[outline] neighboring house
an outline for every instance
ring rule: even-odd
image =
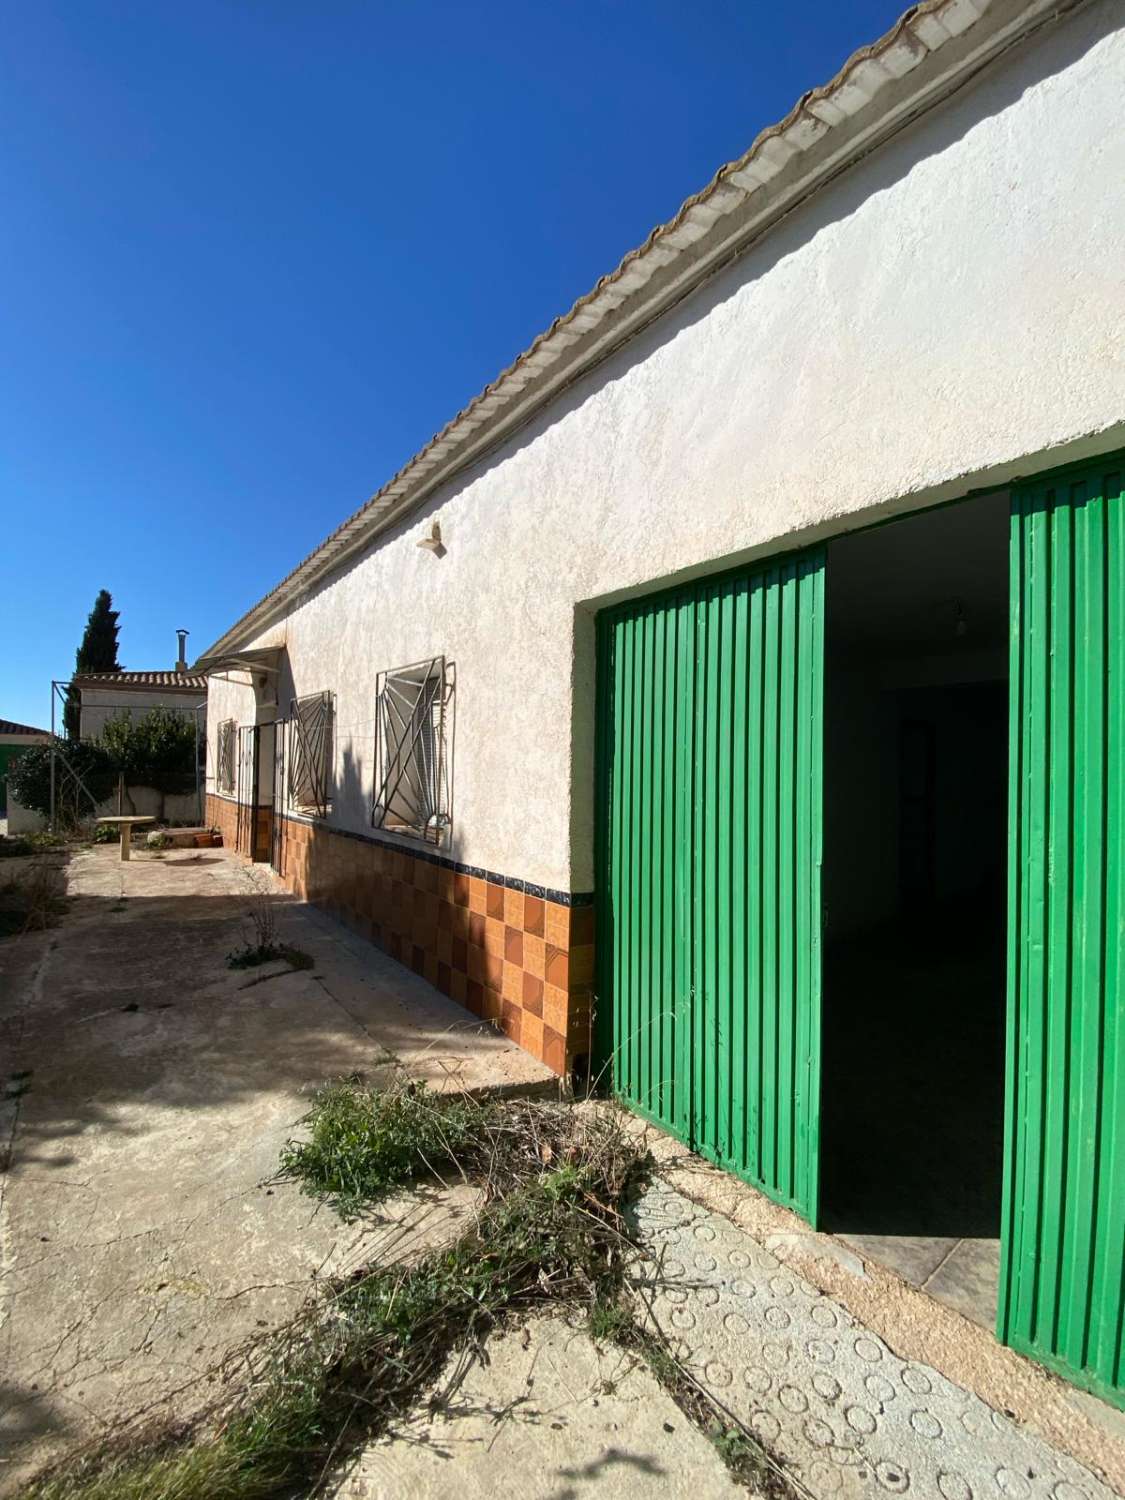
[[[999,1275],[999,1336],[1115,1402],[1125,1405],[1125,1006],[1122,985],[1125,908],[1125,504],[1121,497],[1125,419],[1125,130],[1125,13],[1113,0],[925,0],[757,141],[545,333],[389,483],[224,634],[196,665],[208,674],[208,822],[555,1070],[604,1079],[631,1105],[811,1220],[900,1244],[985,1245],[979,1278]]]
[[[201,733],[203,722],[201,709],[207,695],[207,680],[205,674],[168,671],[133,671],[75,675],[70,683],[79,692],[81,705],[79,737],[84,740],[98,739],[107,721],[127,711],[137,719],[156,707],[165,707],[189,717],[199,709]]]
[[[49,743],[50,737],[48,731],[0,718],[0,818],[8,818],[7,772],[12,762],[32,745]]]

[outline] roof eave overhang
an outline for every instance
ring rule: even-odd
[[[216,642],[195,668],[246,641],[300,603],[313,587],[465,469],[522,427],[535,413],[737,257],[839,175],[962,88],[1002,54],[1044,26],[1079,8],[1087,0],[926,0],[910,9],[883,38],[853,55],[831,82],[803,96],[784,121],[762,132],[742,158],[723,167],[707,187],[684,204],[676,218],[658,229],[545,333],[370,500]]]

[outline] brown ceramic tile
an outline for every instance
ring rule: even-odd
[[[480,1016],[484,1014],[484,994],[483,985],[475,979],[469,978],[466,984],[466,1006],[474,1014]]]
[[[486,984],[497,991],[502,990],[504,966],[503,958],[499,955],[494,955],[486,951],[484,957],[484,975]]]
[[[470,883],[469,906],[471,911],[483,914],[486,910],[487,893],[487,883],[479,877],[473,876],[468,878]]]
[[[519,1007],[508,1002],[502,1002],[502,1008],[500,1014],[501,1029],[508,1038],[519,1045],[521,1022],[523,1013]]]
[[[546,947],[544,939],[525,932],[523,940],[523,965],[526,971],[540,978],[544,977],[546,965]]]
[[[454,968],[451,972],[449,995],[455,1002],[463,1005],[467,1004],[467,990],[468,982],[467,975]]]
[[[522,977],[521,1000],[523,1007],[537,1016],[541,1016],[543,1009],[543,981],[521,970]]]
[[[505,962],[503,968],[503,976],[501,988],[501,992],[505,1000],[522,1005],[523,991],[523,972],[518,965]]]
[[[579,905],[571,908],[570,923],[570,943],[572,947],[590,945],[594,943],[594,922],[595,910],[593,905]]]
[[[569,909],[555,903],[547,903],[545,907],[545,923],[544,934],[548,943],[560,948],[568,948],[570,939],[570,914]]]
[[[483,948],[485,940],[485,932],[486,920],[482,912],[470,911],[468,931],[468,937],[471,944],[477,945]]]
[[[467,971],[470,979],[483,982],[485,975],[484,961],[485,957],[483,948],[470,944],[468,948],[468,962]]]
[[[546,952],[545,977],[546,981],[563,989],[569,988],[569,957],[567,952],[548,942]]]
[[[413,945],[411,952],[411,966],[415,972],[421,973],[424,969],[426,956],[422,947],[418,945]]]
[[[544,933],[544,902],[542,898],[524,894],[523,898],[524,906],[524,915],[523,924],[525,932],[531,934],[542,937]]]
[[[569,982],[570,986],[591,984],[594,977],[594,964],[595,950],[592,944],[576,947],[572,946],[569,955]]]
[[[524,893],[508,887],[504,889],[504,910],[503,914],[506,924],[522,930],[524,922]]]
[[[454,908],[448,899],[440,898],[438,903],[437,920],[439,930],[452,930]]]
[[[566,1034],[569,1006],[569,997],[567,992],[550,985],[544,985],[542,1014],[545,1023],[562,1034]]]
[[[573,1054],[584,1052],[589,1052],[591,1043],[591,1017],[571,1011],[568,1016],[568,1022],[565,1033],[568,1040],[568,1046]]]
[[[486,914],[491,918],[504,919],[504,909],[505,887],[488,881],[486,888]]]
[[[468,944],[464,938],[452,937],[451,944],[451,961],[454,969],[463,972],[467,972],[468,962]]]
[[[553,1071],[560,1076],[566,1071],[566,1042],[564,1037],[550,1027],[543,1025],[541,1060]]]
[[[485,1019],[492,1021],[499,1021],[504,1003],[498,992],[485,986],[483,993],[483,1003],[482,1014]]]
[[[505,950],[505,928],[503,922],[492,918],[487,918],[485,924],[484,946],[487,953],[503,957]]]
[[[452,960],[453,937],[450,931],[439,928],[436,934],[435,951],[438,961],[449,965]]]
[[[524,1010],[520,1015],[519,1045],[537,1058],[541,1058],[544,1033],[544,1027],[541,1019]]]
[[[468,908],[470,900],[470,877],[462,872],[454,872],[453,879],[453,900],[455,905]]]
[[[504,928],[504,950],[507,961],[516,965],[523,965],[523,933],[519,930],[509,925]]]
[[[437,965],[437,976],[436,987],[444,994],[449,995],[451,990],[451,970],[448,964],[439,961]]]

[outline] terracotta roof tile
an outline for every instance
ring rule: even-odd
[[[178,673],[173,670],[161,671],[124,671],[116,673],[97,673],[77,674],[71,679],[72,685],[102,688],[112,686],[128,689],[155,688],[177,690],[197,694],[206,692],[207,680],[204,675]]]
[[[49,735],[49,731],[31,726],[0,718],[0,735],[26,735],[45,736]]]

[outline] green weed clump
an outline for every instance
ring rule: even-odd
[[[312,969],[315,960],[308,953],[289,944],[271,943],[248,945],[227,954],[227,966],[232,969],[245,969],[259,967],[270,962],[284,960],[292,970]]]
[[[328,1198],[344,1217],[349,1218],[398,1187],[424,1175],[438,1175],[452,1168],[471,1176],[486,1166],[491,1155],[489,1125],[495,1121],[495,1108],[462,1094],[434,1095],[422,1084],[409,1084],[384,1090],[366,1088],[354,1083],[342,1083],[322,1089],[304,1123],[308,1128],[308,1140],[288,1143],[281,1156],[281,1174],[299,1181],[304,1192]]]

